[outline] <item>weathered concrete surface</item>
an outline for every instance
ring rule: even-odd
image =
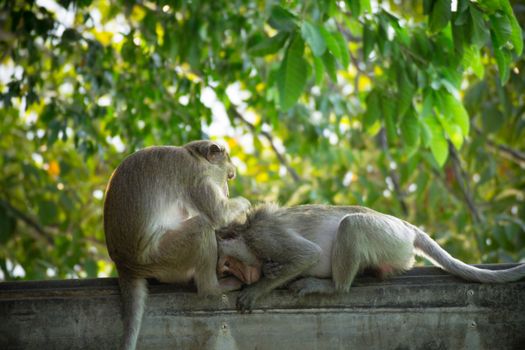
[[[259,302],[259,307],[252,314],[240,315],[234,309],[236,293],[202,300],[189,288],[151,282],[149,299],[139,341],[139,349],[291,349],[305,350],[312,349],[472,349],[525,349],[525,281],[503,285],[467,283],[433,268],[417,268],[406,275],[380,282],[371,278],[361,278],[348,295],[298,298],[284,290],[279,290]],[[0,349],[116,349],[121,331],[118,284],[115,279],[45,281],[0,283]]]

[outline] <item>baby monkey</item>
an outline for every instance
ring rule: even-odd
[[[525,264],[504,270],[494,271],[477,268],[466,264],[452,257],[424,232],[412,224],[392,216],[380,213],[366,207],[346,206],[307,205],[285,208],[270,204],[264,204],[250,210],[245,222],[234,222],[217,230],[219,258],[217,269],[219,275],[230,273],[248,285],[240,292],[237,302],[238,309],[242,312],[251,310],[258,298],[299,276],[305,277],[290,284],[289,288],[299,294],[348,292],[356,275],[363,270],[371,270],[383,278],[401,273],[413,267],[415,254],[423,256],[446,271],[469,281],[492,283],[512,282],[525,277]]]

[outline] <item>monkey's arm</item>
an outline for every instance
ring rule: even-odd
[[[283,235],[279,235],[274,241],[270,239],[254,242],[255,249],[267,258],[279,263],[281,265],[279,273],[271,278],[264,277],[256,283],[247,287],[241,291],[237,300],[237,307],[241,312],[250,311],[257,299],[298,276],[304,271],[318,262],[321,254],[321,248],[316,244],[304,238],[293,231],[289,230]],[[267,235],[273,235],[268,232]]]
[[[206,179],[197,186],[193,186],[191,190],[193,202],[197,210],[198,210],[204,214],[214,228],[220,227],[232,221],[237,217],[247,211],[251,205],[249,201],[243,197],[229,198],[226,195],[220,187],[210,179]]]

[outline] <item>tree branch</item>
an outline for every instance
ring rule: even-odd
[[[48,241],[48,243],[53,243],[53,240],[50,234],[41,226],[34,220],[15,207],[10,203],[4,200],[0,200],[0,205],[4,207],[9,213],[18,219],[22,221],[27,225],[33,228],[40,236]]]
[[[484,138],[488,146],[493,150],[498,152],[508,159],[520,165],[525,164],[525,153],[514,149],[506,145],[496,143],[485,136],[480,129],[474,128],[476,133]]]
[[[251,123],[247,120],[236,110],[234,106],[230,106],[228,109],[228,113],[235,119],[239,120],[250,128],[250,129],[254,134],[258,132],[262,136],[267,139],[272,149],[276,155],[280,163],[285,167],[292,177],[295,183],[299,183],[301,180],[300,176],[297,173],[289,164],[283,154],[281,154],[275,145],[273,138],[271,134],[265,131],[258,131],[255,125]]]
[[[455,148],[450,141],[448,143],[449,147],[449,151],[451,158],[453,170],[459,186],[465,201],[475,221],[479,223],[479,222],[483,221],[483,217],[479,212],[475,204],[468,180],[468,176],[463,168],[462,168],[458,153]]]
[[[392,183],[394,188],[394,192],[399,203],[400,203],[403,214],[406,216],[408,215],[408,207],[404,199],[405,195],[401,189],[398,174],[394,170],[390,168],[390,164],[388,164],[389,173],[392,180]],[[387,138],[384,128],[380,131],[379,136],[379,142],[381,147],[387,158],[390,163],[394,161],[393,160],[388,149]]]

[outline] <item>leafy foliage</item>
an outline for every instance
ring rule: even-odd
[[[421,3],[361,0],[304,2],[300,1],[158,1],[148,2],[72,0],[48,1],[0,1],[0,151],[0,269],[5,279],[104,275],[112,272],[104,245],[101,221],[103,189],[110,175],[125,155],[139,148],[156,144],[179,144],[206,137],[225,139],[241,172],[231,191],[255,201],[276,201],[288,205],[312,202],[366,205],[421,225],[454,255],[469,262],[517,261],[525,258],[524,152],[525,86],[522,27],[518,23],[525,23],[523,10],[507,0],[473,1],[426,0]]]

